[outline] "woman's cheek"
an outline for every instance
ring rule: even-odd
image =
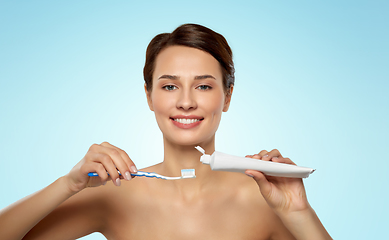
[[[212,99],[210,99],[206,105],[209,109],[211,111],[215,113],[213,114],[221,114],[222,110],[224,106],[224,95],[220,93],[216,94],[215,93],[212,97]]]
[[[154,111],[156,111],[160,113],[163,112],[165,112],[167,107],[168,107],[169,103],[171,104],[172,100],[172,98],[166,94],[157,90],[153,96],[152,94],[152,98],[154,107]]]

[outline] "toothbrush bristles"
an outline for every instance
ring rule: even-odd
[[[196,177],[195,173],[195,169],[181,169],[181,177],[184,178],[194,178]]]

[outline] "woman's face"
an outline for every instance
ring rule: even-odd
[[[163,134],[164,139],[176,144],[183,145],[207,144],[214,139],[214,136],[220,122],[222,112],[228,110],[230,99],[230,95],[226,95],[223,89],[222,74],[220,64],[213,56],[206,52],[193,48],[181,46],[170,46],[159,53],[157,57],[153,77],[152,93],[146,91],[149,107],[155,114],[157,122]]]

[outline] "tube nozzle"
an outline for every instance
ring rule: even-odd
[[[200,159],[200,160],[203,164],[207,164],[209,165],[211,160],[211,156],[207,154],[205,154],[205,150],[199,146],[194,147],[203,154]]]

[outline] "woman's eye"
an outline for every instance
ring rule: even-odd
[[[197,87],[198,89],[203,90],[208,90],[212,89],[212,87],[207,85],[201,85]]]
[[[165,85],[167,86],[163,86],[163,90],[164,89],[168,91],[171,91],[177,89],[177,87],[173,85]]]

